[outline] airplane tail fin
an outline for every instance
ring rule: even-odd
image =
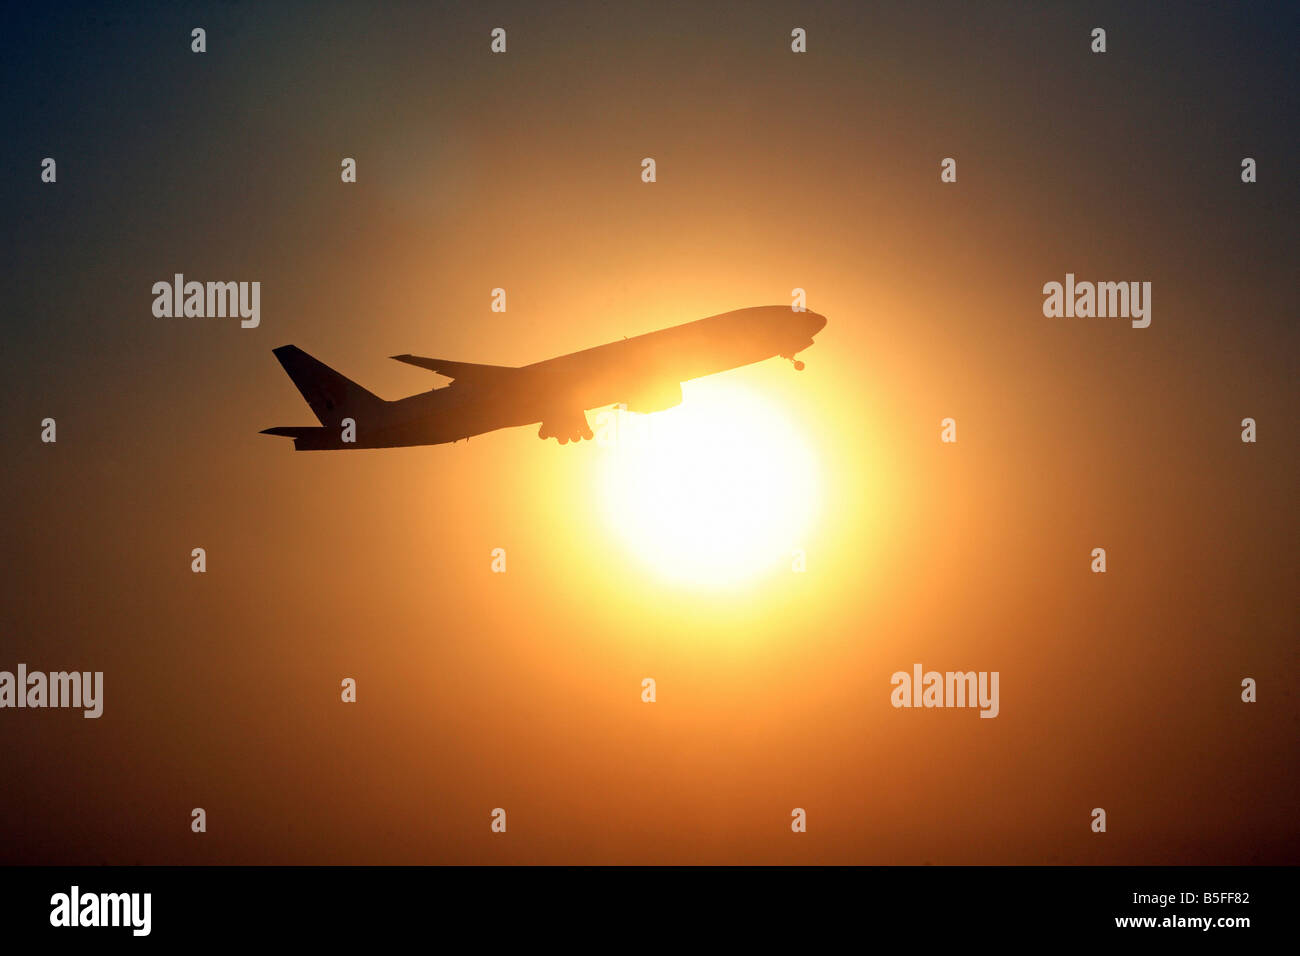
[[[346,417],[356,418],[387,403],[370,392],[293,345],[285,345],[272,351],[323,426],[336,426]]]

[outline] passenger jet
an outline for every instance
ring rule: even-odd
[[[631,412],[648,413],[669,409],[682,401],[681,382],[778,357],[790,359],[797,371],[805,367],[794,355],[814,344],[813,337],[827,324],[824,316],[780,305],[737,310],[520,367],[467,363],[402,354],[391,358],[435,372],[452,380],[452,384],[391,402],[381,399],[291,344],[272,350],[320,422],[320,426],[282,426],[265,429],[262,433],[293,438],[295,450],[328,450],[429,445],[451,442],[503,428],[540,423],[539,438],[555,437],[560,444],[594,437],[585,412],[606,406],[623,405]]]

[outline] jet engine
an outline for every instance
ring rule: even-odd
[[[629,411],[641,414],[647,414],[665,410],[682,403],[683,395],[680,381],[666,385],[642,390],[630,397],[626,404]]]

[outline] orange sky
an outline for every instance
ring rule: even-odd
[[[1211,14],[1109,14],[1115,51],[1092,57],[1084,18],[1051,11],[806,11],[810,54],[788,54],[789,9],[746,3],[710,10],[580,7],[549,17],[513,9],[506,57],[485,53],[494,14],[321,11],[311,17],[221,11],[205,61],[121,28],[73,34],[71,53],[106,47],[138,67],[127,77],[113,58],[57,83],[19,141],[66,157],[55,193],[32,179],[17,207],[28,234],[10,258],[6,339],[4,652],[0,668],[104,670],[106,716],[0,711],[6,863],[1285,863],[1296,859],[1295,540],[1294,184],[1279,182],[1288,149],[1276,109],[1253,98],[1277,64],[1247,55],[1259,35],[1225,36],[1223,61],[1196,60],[1197,38],[1218,31]],[[795,286],[828,321],[800,374],[779,360],[725,374],[781,409],[814,459],[820,489],[803,575],[778,567],[735,589],[682,588],[645,565],[602,515],[602,453],[594,443],[560,447],[520,428],[436,448],[302,454],[257,430],[311,419],[269,350],[293,342],[389,400],[433,386],[436,377],[386,358],[402,352],[513,366],[744,306],[787,303]],[[179,271],[196,278],[262,281],[262,324],[152,317],[150,285]],[[1043,317],[1041,286],[1065,276],[1153,282],[1152,325]],[[889,676],[920,661],[927,669],[1000,671],[1001,713],[893,709]],[[1244,187],[1236,167],[1254,152],[1270,175]],[[339,157],[358,158],[356,186],[338,182]],[[35,440],[44,416],[58,419],[57,446]],[[942,157],[958,158],[958,183],[939,183]],[[1243,416],[1260,422],[1257,445],[1238,440]],[[508,809],[506,837],[488,831],[493,807]],[[343,676],[358,680],[358,704],[338,701]],[[790,834],[791,808],[808,809],[808,833]],[[209,833],[189,833],[194,806],[208,810]],[[658,182],[640,183],[641,157],[657,158]],[[1259,703],[1239,701],[1244,676],[1259,681]],[[508,573],[490,573],[492,548],[508,549]],[[940,444],[939,422],[956,418],[958,443]],[[189,572],[194,546],[207,548],[207,574]],[[1108,549],[1108,573],[1088,572],[1096,546]],[[508,290],[508,312],[488,311],[494,287]],[[1087,826],[1098,805],[1110,815],[1104,836]],[[657,679],[658,702],[640,702],[642,678]]]

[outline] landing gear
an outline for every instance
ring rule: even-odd
[[[805,364],[803,361],[795,359],[793,362],[793,366],[796,371],[801,371],[805,369]]]

